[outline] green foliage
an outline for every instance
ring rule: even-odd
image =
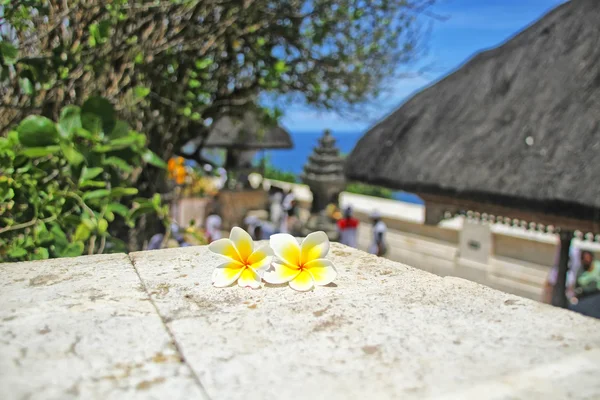
[[[352,193],[365,195],[389,199],[393,199],[393,191],[389,189],[383,187],[354,182],[347,184],[346,191]]]
[[[21,261],[125,250],[125,244],[112,235],[113,226],[122,225],[133,226],[137,218],[146,212],[156,214],[165,220],[169,209],[161,204],[160,197],[131,199],[139,191],[132,186],[132,176],[145,162],[160,166],[165,163],[146,148],[145,137],[129,128],[124,122],[116,120],[115,111],[109,102],[101,98],[91,98],[81,107],[65,106],[57,123],[41,116],[31,115],[20,122],[16,128],[0,140],[0,261]]]
[[[189,140],[207,133],[205,121],[225,115],[241,116],[249,110],[275,118],[274,106],[259,104],[260,94],[290,95],[314,106],[338,110],[373,99],[386,81],[398,71],[398,66],[414,60],[422,39],[420,22],[417,17],[436,0],[374,0],[363,2],[352,0],[256,0],[247,4],[231,0],[169,0],[153,2],[128,0],[101,2],[73,0],[69,2],[32,1],[13,2],[3,10],[3,30],[0,34],[0,81],[8,91],[4,97],[12,113],[21,114],[15,118],[0,118],[0,131],[29,114],[29,106],[57,112],[61,104],[81,104],[85,98],[97,93],[119,104],[120,114],[133,126],[141,125],[149,138],[149,147],[166,159]],[[88,132],[97,133],[98,119],[83,117],[82,124]],[[108,124],[112,116],[102,113],[103,124]]]

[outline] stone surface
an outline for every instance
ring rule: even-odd
[[[301,294],[285,286],[270,286],[255,290],[233,287],[217,290],[210,285],[210,276],[219,259],[204,246],[120,255],[0,265],[0,398],[94,398],[273,399],[563,399],[600,399],[600,322],[457,278],[444,278],[333,243],[330,257],[340,272],[334,284]]]
[[[584,398],[588,395],[600,396],[600,366],[597,362],[600,345],[600,322],[576,314],[503,293],[457,278],[443,278],[333,243],[331,257],[340,274],[333,287],[322,287],[308,293],[297,293],[286,287],[266,287],[256,290],[238,288],[214,289],[210,287],[210,273],[219,260],[204,248],[173,249],[155,253],[133,253],[131,258],[188,361],[212,398],[285,399],[289,398],[344,399],[384,398],[485,398],[486,391],[493,389],[497,399],[542,397],[563,398],[565,393],[575,393],[574,398]],[[561,390],[553,390],[554,382],[561,382]],[[552,377],[558,368],[557,381]]]
[[[201,398],[201,390],[188,366],[184,364],[178,351],[126,255],[105,255],[24,263],[0,264],[0,399],[70,399],[161,398],[178,399]]]

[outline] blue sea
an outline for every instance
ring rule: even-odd
[[[294,149],[284,150],[273,150],[265,151],[265,154],[269,157],[272,164],[279,169],[297,174],[301,173],[304,165],[307,161],[309,156],[318,143],[318,139],[324,134],[321,132],[292,132],[291,134],[294,145]],[[337,146],[342,154],[349,154],[363,134],[362,132],[347,132],[337,133],[333,132]],[[393,195],[395,199],[416,204],[423,204],[423,201],[417,196],[413,194],[404,192],[397,192]]]

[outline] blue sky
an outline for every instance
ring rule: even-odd
[[[332,112],[326,112],[300,107],[289,107],[282,121],[284,126],[293,132],[306,132],[330,129],[337,133],[348,132],[363,132],[375,122],[391,112],[412,94],[455,69],[478,52],[499,45],[555,7],[565,2],[565,0],[440,0],[431,10],[448,19],[434,22],[428,46],[428,53],[423,61],[430,67],[426,74],[417,78],[400,80],[391,83],[394,90],[379,101],[377,108],[383,110],[357,119],[342,117]]]

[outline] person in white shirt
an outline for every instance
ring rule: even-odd
[[[211,243],[216,240],[221,239],[222,236],[220,231],[222,220],[220,216],[215,214],[212,214],[207,217],[206,222],[206,230],[208,243]]]
[[[270,207],[270,219],[271,223],[277,227],[280,227],[284,213],[282,203],[283,196],[281,192],[275,192],[272,197]]]
[[[385,223],[381,219],[381,214],[376,210],[371,213],[371,218],[373,226],[372,230],[373,232],[373,241],[369,248],[369,253],[374,254],[378,256],[384,256],[387,252],[387,246],[385,240],[385,234],[387,230]]]
[[[219,178],[217,185],[216,183],[216,187],[219,191],[220,190],[224,188],[228,178],[226,169],[222,167],[221,167],[217,169],[217,171]]]

